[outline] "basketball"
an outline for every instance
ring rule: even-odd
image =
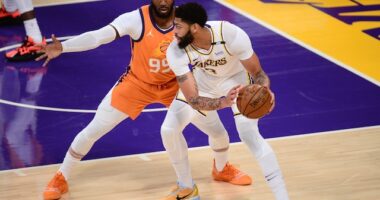
[[[240,90],[237,99],[237,106],[241,114],[248,118],[255,119],[256,119],[260,118],[269,113],[269,111],[272,105],[271,100],[272,102],[272,97],[268,88],[262,86],[257,84],[254,84],[246,86]]]

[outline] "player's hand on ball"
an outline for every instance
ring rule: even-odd
[[[270,94],[271,98],[271,103],[272,105],[270,109],[269,108],[269,113],[272,112],[275,106],[275,96],[273,92],[268,88],[267,88]]]
[[[240,90],[237,99],[236,104],[237,102],[237,107],[241,114],[246,117],[252,119],[257,119],[262,117],[268,114],[273,110],[274,106],[274,95],[272,91],[268,87],[256,84],[252,84],[244,87]]]
[[[227,94],[225,98],[222,99],[221,103],[221,107],[223,108],[227,107],[231,107],[235,101],[235,100],[237,97],[239,93],[239,90],[244,87],[242,85],[238,85],[234,87],[227,93]]]

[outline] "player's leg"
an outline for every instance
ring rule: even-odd
[[[199,198],[198,194],[198,190],[196,186],[193,182],[191,173],[191,169],[188,158],[188,147],[185,139],[181,131],[189,124],[195,113],[195,111],[186,103],[178,100],[174,100],[170,106],[168,110],[167,114],[161,127],[161,135],[164,146],[168,154],[173,167],[177,175],[177,185],[165,199],[167,200],[176,199],[178,194],[179,197],[187,197],[185,199],[195,199]]]
[[[3,0],[1,2],[0,0],[1,5],[1,8],[6,10],[7,12],[11,13],[17,11],[18,7],[17,9],[17,5],[15,1],[16,0]]]
[[[235,115],[235,122],[240,139],[247,145],[251,152],[256,158],[261,168],[269,186],[276,197],[277,200],[287,200],[288,196],[287,192],[280,168],[276,158],[275,154],[270,146],[266,140],[264,140],[258,129],[258,120],[249,119],[241,115],[238,110],[235,103],[232,107],[233,112]],[[247,72],[244,71],[234,75],[221,83],[222,93],[226,94],[233,86],[240,84],[244,85],[252,83],[250,77]]]
[[[41,43],[43,38],[42,37],[40,29],[37,22],[33,5],[32,0],[16,0],[17,5],[22,19],[24,22],[25,29],[26,33],[27,36],[32,38],[35,43]]]
[[[258,120],[249,119],[240,114],[235,116],[235,121],[238,132],[241,140],[247,145],[251,152],[256,158],[261,168],[267,182],[275,196],[277,200],[288,200],[288,195],[287,190],[283,178],[281,170],[277,161],[277,159],[271,147],[268,143],[261,135],[258,128]],[[234,111],[237,112],[237,108],[235,107]]]
[[[214,164],[212,174],[214,179],[218,181],[223,181],[228,182],[232,184],[239,185],[248,185],[252,183],[252,179],[246,174],[238,169],[234,166],[228,162],[229,136],[220,119],[216,111],[211,111],[204,115],[200,114],[202,113],[197,113],[192,122],[194,125],[209,136],[209,145],[213,151],[214,159]]]
[[[222,171],[224,167],[228,161],[229,137],[227,132],[219,118],[219,117],[216,111],[210,111],[204,115],[200,113],[197,113],[192,122],[197,128],[209,136],[208,139],[210,147],[213,151],[213,155],[215,160],[215,166],[218,171]]]
[[[64,193],[68,191],[68,186],[66,181],[70,178],[71,171],[88,152],[96,141],[115,127],[115,126],[128,117],[128,115],[124,113],[119,111],[111,106],[111,90],[106,96],[100,104],[92,121],[76,136],[69,149],[65,156],[64,160],[55,176],[50,182],[44,192],[44,199],[58,199]]]
[[[43,38],[35,16],[34,8],[33,7],[32,0],[15,0],[18,10],[21,15],[21,19],[23,20],[26,33],[26,37],[21,47],[13,50],[6,53],[6,58],[11,61],[23,61],[32,60],[36,58],[39,54],[36,52],[41,49],[34,45],[41,44],[46,44],[46,42]]]

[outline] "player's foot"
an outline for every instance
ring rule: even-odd
[[[218,181],[222,181],[237,185],[250,185],[252,182],[252,180],[250,176],[241,171],[231,164],[227,163],[221,172],[218,172],[215,165],[215,160],[214,163],[212,173],[214,180]]]
[[[42,42],[38,44],[34,42],[34,41],[31,37],[27,36],[24,40],[22,45],[21,46],[6,53],[5,56],[9,61],[15,61],[13,62],[20,61],[28,61],[33,60],[39,56],[41,55],[41,53],[37,53],[37,51],[41,50],[41,47],[35,45],[46,45],[46,41],[44,37]]]
[[[193,188],[183,188],[178,185],[174,186],[169,195],[162,199],[163,200],[200,200],[198,189],[196,185],[194,184]]]
[[[7,12],[5,9],[4,5],[1,5],[0,12],[0,25],[8,25],[21,24],[22,22],[21,17],[18,11],[17,10],[14,12]]]
[[[65,178],[61,172],[57,172],[53,178],[48,184],[43,193],[44,200],[53,200],[61,198],[61,195],[67,192],[68,192],[68,185],[65,179]]]

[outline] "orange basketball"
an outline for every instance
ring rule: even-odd
[[[237,99],[237,106],[241,114],[248,118],[255,119],[260,118],[269,113],[269,111],[272,105],[271,100],[272,102],[272,97],[268,88],[262,86],[257,84],[254,84],[246,86],[240,90]]]

